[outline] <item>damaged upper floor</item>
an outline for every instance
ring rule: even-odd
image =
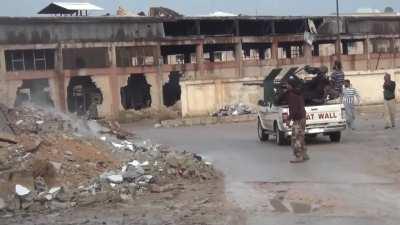
[[[137,17],[120,17],[104,16],[102,17],[22,17],[18,18],[0,17],[0,44],[30,44],[72,42],[127,42],[140,40],[145,41],[157,41],[177,37],[230,36],[277,36],[301,34],[305,32],[311,32],[323,37],[336,34],[338,30],[336,18],[331,16],[319,17],[269,17],[264,16],[206,17],[151,17],[147,16]],[[340,18],[339,23],[340,33],[350,35],[387,35],[400,33],[400,16],[374,17],[345,16]]]

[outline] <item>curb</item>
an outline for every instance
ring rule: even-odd
[[[160,124],[156,124],[156,127],[164,127],[168,128],[173,127],[190,126],[201,125],[209,125],[213,124],[230,123],[234,123],[247,122],[256,120],[257,116],[257,114],[248,114],[246,115],[233,116],[215,117],[200,117],[186,118],[171,120],[167,120],[161,121],[161,123]]]

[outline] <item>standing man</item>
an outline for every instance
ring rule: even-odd
[[[384,79],[384,83],[383,87],[384,91],[384,105],[385,111],[384,116],[385,114],[385,129],[392,128],[396,127],[395,126],[395,115],[396,111],[395,94],[396,83],[395,82],[391,80],[391,76],[389,73],[385,73]]]
[[[358,93],[356,89],[351,86],[350,80],[345,80],[344,82],[344,86],[342,98],[342,103],[343,103],[345,107],[346,117],[346,121],[347,125],[350,129],[354,130],[355,110],[354,108],[356,100],[358,105],[360,102],[360,98]]]
[[[339,61],[337,60],[334,62],[333,71],[331,75],[331,80],[333,81],[334,85],[336,91],[340,94],[342,93],[342,90],[344,82],[345,76],[343,71],[342,70],[342,63]]]
[[[286,100],[288,104],[289,110],[289,117],[287,121],[287,126],[289,126],[291,121],[293,121],[292,129],[291,144],[294,153],[295,159],[289,162],[294,163],[300,163],[309,160],[309,158],[305,144],[305,135],[306,119],[306,115],[304,99],[303,95],[299,87],[299,81],[294,76],[290,76],[287,83],[288,89],[285,94]]]

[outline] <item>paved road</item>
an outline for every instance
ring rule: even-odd
[[[277,146],[271,140],[262,144],[257,138],[255,123],[225,124],[206,126],[155,129],[150,125],[141,124],[129,125],[130,129],[144,138],[148,138],[156,142],[169,145],[181,150],[187,150],[200,154],[210,161],[226,175],[226,192],[228,197],[237,204],[246,212],[248,224],[358,224],[362,225],[377,224],[398,224],[400,205],[400,186],[396,178],[400,170],[400,135],[400,130],[386,130],[382,129],[381,119],[370,119],[382,116],[379,114],[366,114],[362,119],[356,132],[345,131],[342,142],[338,144],[330,143],[328,137],[319,137],[308,144],[311,160],[304,164],[289,164],[292,154],[289,146]]]

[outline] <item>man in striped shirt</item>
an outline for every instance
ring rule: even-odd
[[[346,121],[347,125],[350,129],[354,130],[355,111],[354,106],[355,104],[359,104],[360,100],[359,94],[358,93],[356,89],[351,86],[350,80],[345,80],[344,83],[344,88],[342,94],[342,103],[343,103],[345,107],[346,117]]]
[[[341,95],[344,82],[345,76],[343,71],[342,70],[342,63],[339,61],[337,60],[334,62],[333,71],[331,75],[331,79],[334,83],[335,90],[339,93],[340,93]]]

